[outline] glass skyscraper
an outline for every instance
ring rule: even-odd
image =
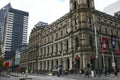
[[[5,59],[8,59],[12,58],[15,54],[15,52],[19,45],[21,45],[25,43],[27,43],[27,35],[28,23],[28,19],[29,13],[24,11],[19,10],[12,8],[10,3],[7,4],[7,5],[0,9],[0,39],[3,43],[2,48],[3,52],[5,55]]]

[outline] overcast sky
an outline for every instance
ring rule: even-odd
[[[69,12],[69,0],[0,0],[0,8],[1,8],[11,1],[10,2],[13,8],[29,12],[29,18],[28,33],[28,37],[29,35],[31,30],[34,26],[36,24],[40,21],[46,22],[50,24],[51,23],[55,21],[57,19],[62,16],[66,13]],[[98,10],[103,11],[103,8],[116,1],[118,0],[95,0],[95,8]]]

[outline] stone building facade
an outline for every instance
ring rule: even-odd
[[[28,50],[25,51],[20,54],[20,57],[21,55],[20,60],[19,66],[22,70],[21,71],[24,69],[27,69],[28,67],[28,60],[29,62],[28,54],[29,56]]]
[[[56,70],[60,67],[64,70],[73,71],[77,71],[81,69],[91,68],[92,69],[110,69],[110,70],[114,68],[114,65],[116,69],[120,68],[120,61],[119,63],[120,57],[120,40],[119,42],[120,36],[120,26],[119,13],[115,13],[117,14],[115,16],[111,16],[102,12],[95,10],[94,5],[94,0],[70,0],[70,12],[66,14],[51,24],[49,26],[48,24],[43,22],[38,22],[40,23],[36,24],[31,33],[29,39],[29,50],[27,66],[28,64],[28,70],[33,71],[31,72],[40,71],[47,71]],[[115,43],[116,43],[114,48],[112,48],[111,41],[111,37],[115,35]],[[105,46],[107,47],[103,48],[103,43],[102,39],[106,40]],[[105,52],[102,50],[105,49]]]

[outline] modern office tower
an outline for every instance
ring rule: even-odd
[[[104,8],[104,12],[109,13],[107,14],[113,15],[117,12],[120,11],[120,0],[117,1],[111,4]]]
[[[3,52],[5,55],[5,59],[9,59],[14,56],[16,50],[18,46],[23,44],[26,43],[27,43],[27,34],[28,22],[28,18],[29,14],[30,13],[26,12],[12,8],[10,3],[9,2],[6,6],[0,9],[0,38],[3,43],[2,49],[3,47]]]

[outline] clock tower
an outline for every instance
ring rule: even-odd
[[[85,68],[88,62],[89,64],[90,60],[89,56],[92,54],[84,52],[87,50],[90,50],[91,48],[90,40],[91,38],[91,34],[88,34],[88,30],[92,28],[93,26],[93,18],[94,20],[93,15],[95,14],[93,14],[95,9],[94,6],[94,0],[70,0],[70,11],[71,15],[70,19],[71,25],[71,29],[74,33],[78,28],[78,34],[77,34],[79,42],[77,43],[81,46],[79,46],[79,50],[83,51],[79,53],[77,53],[81,56],[80,61],[80,68]],[[73,44],[75,43],[72,43],[73,37],[71,39],[71,44]],[[73,57],[73,62],[74,60],[74,55]],[[93,39],[93,36],[92,37]]]
[[[70,10],[75,10],[81,8],[94,9],[94,0],[70,0]]]

